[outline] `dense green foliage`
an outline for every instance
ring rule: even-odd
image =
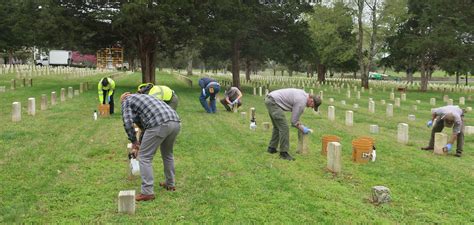
[[[433,223],[466,224],[474,222],[473,182],[474,136],[466,136],[465,152],[462,158],[438,156],[417,149],[427,144],[430,131],[425,125],[430,113],[429,98],[437,98],[437,106],[441,106],[443,94],[431,92],[408,92],[406,102],[394,110],[394,117],[388,120],[385,116],[385,107],[379,104],[381,99],[389,100],[389,92],[376,91],[371,95],[366,91],[360,100],[345,98],[345,90],[332,92],[329,87],[323,85],[324,99],[320,116],[307,109],[300,120],[315,131],[309,138],[310,154],[303,156],[295,153],[297,136],[295,128],[291,128],[290,154],[297,158],[292,163],[265,152],[271,133],[262,129],[261,123],[269,120],[262,97],[252,96],[251,87],[244,86],[243,111],[256,106],[258,127],[256,132],[249,130],[249,121],[242,121],[239,114],[224,112],[222,106],[218,104],[218,113],[211,115],[204,112],[198,101],[199,87],[190,88],[170,75],[160,72],[158,83],[172,87],[179,94],[180,104],[177,111],[182,120],[182,131],[178,137],[175,150],[177,191],[172,193],[155,186],[157,200],[137,203],[136,216],[117,214],[117,195],[120,190],[139,190],[140,178],[128,179],[127,140],[119,113],[111,117],[92,121],[92,113],[98,104],[96,88],[43,111],[38,110],[35,117],[26,115],[27,97],[36,97],[38,109],[40,95],[71,86],[77,89],[79,82],[90,81],[93,87],[101,76],[66,80],[62,77],[46,76],[34,78],[34,86],[0,93],[0,182],[0,223],[151,223],[317,223]],[[368,136],[369,124],[379,124],[381,133],[375,135],[377,150],[377,161],[362,165],[351,163],[351,140],[361,136]],[[343,173],[335,177],[325,170],[326,158],[320,155],[321,137],[326,134],[334,134],[342,137]],[[369,201],[371,186],[384,185],[391,189],[393,202],[382,206],[374,206]],[[141,81],[140,73],[118,77],[116,101],[121,93],[134,90]],[[396,143],[396,127],[399,122],[407,122],[410,126],[410,143],[406,146]],[[21,101],[23,108],[22,122],[10,122],[12,101]],[[361,105],[354,113],[354,127],[344,126],[344,110],[351,110],[353,102]],[[336,122],[327,121],[327,98],[336,98]],[[154,161],[156,182],[163,179],[161,158],[157,156]],[[376,114],[369,114],[367,108],[369,96],[376,101]],[[0,86],[8,86],[12,75],[0,75]],[[468,125],[472,125],[473,113],[467,113],[466,120]],[[407,114],[416,114],[417,121],[407,121]],[[448,93],[450,98],[457,99],[465,94]],[[417,111],[411,110],[416,100],[421,100]],[[347,105],[341,105],[339,100],[346,100]],[[466,104],[471,107],[474,102],[467,100]]]

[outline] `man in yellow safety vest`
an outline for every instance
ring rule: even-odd
[[[110,114],[114,114],[114,101],[113,96],[115,88],[115,82],[111,78],[105,77],[99,81],[98,86],[98,90],[99,100],[100,104],[109,104],[110,106]]]
[[[138,90],[137,92],[141,94],[147,94],[152,96],[158,99],[163,101],[167,104],[173,109],[176,110],[178,105],[178,97],[172,89],[167,86],[161,85],[155,85],[151,83],[145,83],[138,86]]]

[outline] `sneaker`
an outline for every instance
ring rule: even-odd
[[[154,194],[148,195],[140,194],[136,196],[135,199],[137,201],[146,201],[153,200],[155,199],[155,195]]]
[[[176,191],[176,187],[174,186],[170,186],[165,183],[165,182],[159,182],[159,186],[163,187],[164,188],[169,191]]]
[[[294,161],[295,159],[288,154],[288,152],[280,152],[280,158],[285,160]]]
[[[270,147],[268,147],[267,152],[271,154],[277,153],[277,152],[276,148]]]
[[[461,157],[462,153],[458,152],[454,155],[457,157]]]
[[[434,147],[426,146],[428,147],[422,147],[421,150],[426,150],[426,151],[430,150],[434,150]]]

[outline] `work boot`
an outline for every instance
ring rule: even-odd
[[[146,201],[153,200],[155,199],[155,195],[154,194],[148,195],[140,194],[136,196],[135,199],[137,201]]]
[[[280,158],[285,160],[294,161],[295,159],[288,154],[288,152],[280,152]]]
[[[170,186],[165,183],[165,182],[159,182],[159,186],[163,187],[164,188],[169,191],[176,191],[176,187],[174,186]]]
[[[461,157],[462,155],[462,153],[460,152],[456,152],[455,156],[457,157]]]
[[[277,153],[277,149],[273,147],[268,147],[267,152],[271,154]]]
[[[426,150],[426,151],[430,150],[434,150],[434,147],[426,146],[428,147],[422,147],[421,150]]]

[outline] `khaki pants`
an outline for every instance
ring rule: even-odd
[[[277,149],[279,144],[280,147],[279,152],[288,152],[289,148],[289,129],[287,121],[283,110],[277,105],[275,101],[270,95],[265,98],[265,104],[272,122],[273,126],[272,136],[270,141],[269,146],[270,147]]]

